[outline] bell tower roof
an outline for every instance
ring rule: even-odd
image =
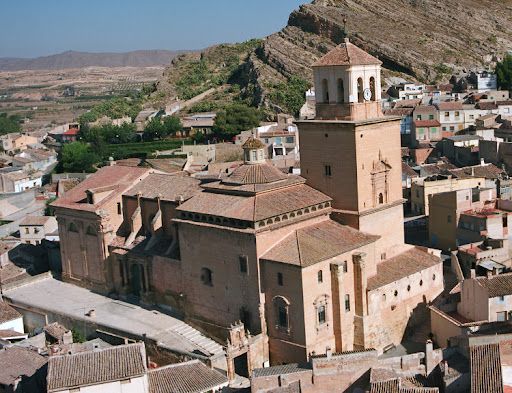
[[[332,66],[343,66],[366,65],[380,65],[383,63],[373,56],[349,42],[348,38],[346,38],[344,43],[339,45],[322,57],[313,64],[313,67]]]

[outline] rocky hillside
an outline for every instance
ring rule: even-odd
[[[263,106],[272,111],[289,111],[295,107],[296,92],[289,91],[284,98],[278,89],[293,85],[297,89],[305,86],[301,81],[311,82],[311,63],[349,36],[351,41],[382,60],[387,70],[386,75],[405,74],[412,79],[427,82],[446,80],[456,71],[480,68],[489,66],[494,56],[499,55],[512,48],[512,0],[315,0],[310,4],[306,4],[291,13],[287,26],[282,30],[264,39],[256,47],[249,50],[236,71],[232,72],[228,80],[240,87],[239,97],[254,105]],[[191,62],[189,58],[178,59],[168,70],[165,77],[167,81],[177,80],[184,63]]]
[[[22,58],[0,58],[0,71],[37,70],[56,70],[63,69],[82,68],[94,66],[101,67],[144,67],[168,65],[174,57],[182,52],[163,50],[140,50],[122,53],[96,53],[69,51],[58,54],[30,59]]]

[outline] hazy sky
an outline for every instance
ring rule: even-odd
[[[2,32],[0,36],[0,57],[32,57],[57,53],[69,50],[99,52],[112,51],[119,52],[140,49],[197,49],[221,42],[235,42],[271,34],[285,26],[290,12],[307,1],[303,0],[3,0],[1,6],[2,18]]]

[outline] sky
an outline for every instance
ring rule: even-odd
[[[214,44],[226,42],[238,42],[253,38],[263,37],[279,30],[286,25],[290,13],[307,0],[4,0],[1,5],[2,15],[2,32],[0,36],[0,57],[34,57],[54,54],[69,50],[95,52],[121,52],[140,49],[201,49]]]

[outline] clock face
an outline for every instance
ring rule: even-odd
[[[363,95],[364,99],[367,101],[371,100],[372,96],[372,93],[370,89],[366,88],[365,90],[364,88]]]

